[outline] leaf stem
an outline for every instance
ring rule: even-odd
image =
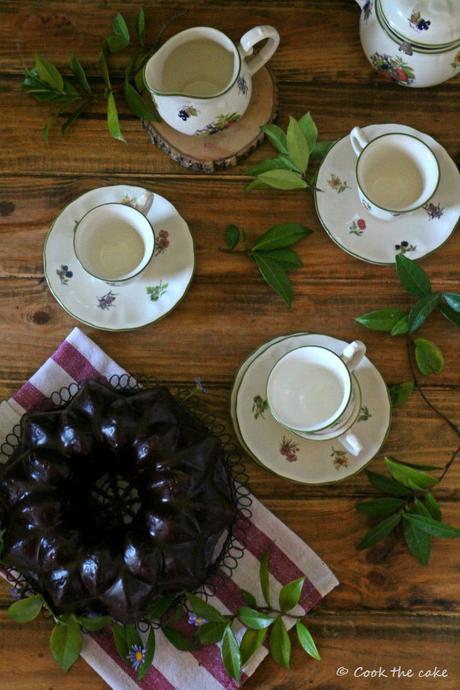
[[[221,247],[217,249],[219,250],[218,251],[225,253],[238,254],[245,255],[249,255],[249,254],[247,250],[235,249]]]

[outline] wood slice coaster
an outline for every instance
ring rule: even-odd
[[[270,69],[264,66],[253,76],[253,91],[251,101],[247,110],[240,120],[227,129],[215,134],[205,137],[185,135],[175,130],[164,122],[144,122],[143,126],[153,143],[171,158],[184,167],[201,172],[210,173],[235,165],[257,147],[266,136],[260,131],[260,127],[273,121],[276,117],[278,109],[278,90],[274,76]]]

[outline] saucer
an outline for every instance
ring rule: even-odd
[[[299,333],[273,339],[259,348],[246,359],[236,374],[231,396],[231,415],[237,437],[241,444],[257,463],[283,477],[305,484],[321,484],[341,481],[363,469],[377,454],[386,438],[390,426],[391,410],[387,387],[381,375],[368,358],[364,357],[354,372],[362,390],[362,409],[353,430],[363,446],[361,453],[355,457],[347,453],[335,439],[325,440],[309,440],[291,432],[274,420],[269,411],[265,398],[266,383],[269,372],[279,358],[295,348],[306,345],[318,345],[326,347],[340,355],[347,342],[326,335]]]
[[[436,250],[449,238],[459,220],[460,212],[460,175],[454,162],[444,148],[431,137],[410,127],[394,124],[369,125],[362,129],[371,140],[377,136],[390,132],[400,132],[415,135],[429,146],[438,159],[441,177],[439,186],[432,199],[423,207],[406,216],[402,216],[392,221],[381,221],[372,216],[361,203],[358,196],[355,172],[356,160],[348,135],[339,140],[330,150],[319,169],[316,185],[321,191],[315,192],[315,206],[320,222],[333,241],[346,252],[357,258],[370,263],[386,265],[395,263],[397,254],[407,254],[410,259],[419,259]]]
[[[73,242],[75,224],[88,211],[98,205],[110,202],[121,202],[142,209],[147,200],[148,205],[151,192],[143,188],[123,185],[98,188],[85,193],[70,203],[55,220],[46,237],[43,254],[45,275],[50,291],[58,302],[72,317],[85,324],[102,330],[119,331],[136,329],[155,322],[168,314],[182,299],[190,284],[194,268],[194,249],[192,237],[187,224],[168,200],[155,193],[150,207],[146,214],[154,229],[156,238],[155,254],[150,263],[140,276],[124,286],[112,286],[86,273],[75,256]]]

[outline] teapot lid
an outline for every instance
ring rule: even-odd
[[[434,47],[447,45],[455,42],[460,39],[460,0],[376,0],[380,5],[385,18],[392,30],[411,43]]]

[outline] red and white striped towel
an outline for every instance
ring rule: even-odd
[[[298,612],[308,611],[339,583],[323,561],[296,535],[253,497],[252,516],[248,533],[246,550],[231,578],[227,577],[211,603],[223,613],[233,612],[243,604],[241,589],[259,593],[259,563],[264,552],[270,547],[270,576],[272,592],[276,596],[283,584],[299,577],[306,576]],[[109,630],[86,636],[81,655],[114,690],[207,690],[235,689],[240,686],[227,675],[222,665],[218,646],[214,645],[195,652],[178,652],[161,633],[157,632],[154,665],[142,681],[137,681],[135,672],[119,658]],[[9,400],[0,404],[0,443],[26,410],[34,409],[41,401],[63,386],[95,376],[108,378],[126,372],[76,327],[46,362]],[[263,646],[250,660],[243,670],[242,683],[251,675],[269,652]],[[286,619],[286,627],[292,626],[292,619]]]

